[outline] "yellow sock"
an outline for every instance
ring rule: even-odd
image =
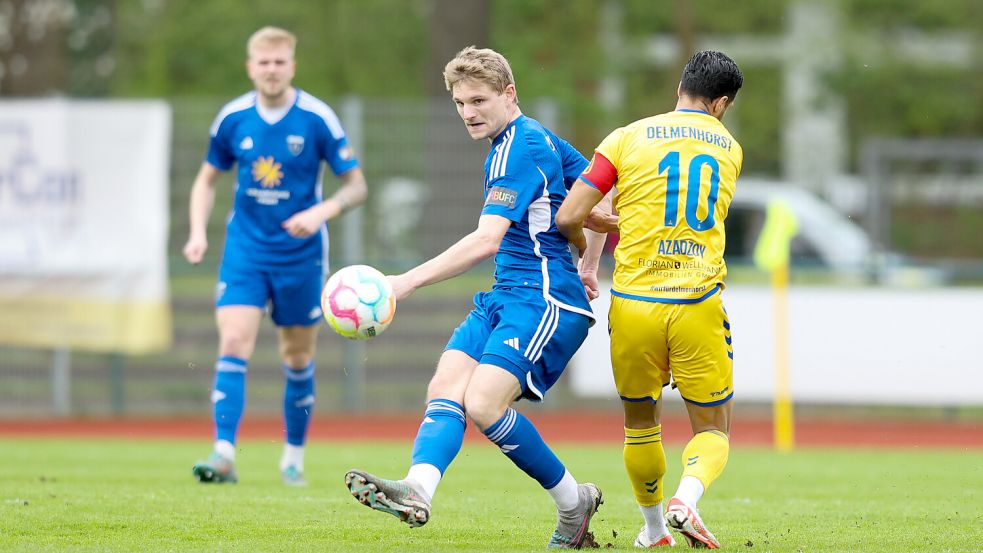
[[[729,454],[729,440],[726,434],[717,430],[710,430],[697,433],[688,443],[682,455],[682,462],[684,467],[683,476],[693,476],[701,481],[705,491],[720,475],[726,466]]]
[[[644,429],[635,429],[625,428],[624,462],[637,503],[641,506],[652,506],[663,502],[662,480],[666,472],[666,459],[664,450],[661,440],[661,424],[652,428]]]

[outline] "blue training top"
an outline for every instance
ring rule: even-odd
[[[513,222],[503,239],[496,257],[496,281],[493,288],[532,287],[541,289],[545,299],[563,309],[593,317],[588,300],[573,262],[567,239],[555,227],[555,215],[567,192],[589,162],[565,141],[555,135],[534,119],[521,115],[493,140],[491,150],[485,162],[485,201],[482,213],[502,216]]]
[[[327,267],[327,225],[322,226],[321,231],[305,238],[293,238],[281,226],[289,217],[322,201],[321,160],[327,161],[336,176],[355,168],[358,164],[337,116],[328,105],[298,88],[295,102],[281,120],[270,125],[257,112],[257,93],[252,91],[226,104],[216,118],[211,128],[211,139],[206,161],[224,172],[238,164],[234,202],[227,221],[227,232],[223,265],[269,268],[308,268],[312,266]]]

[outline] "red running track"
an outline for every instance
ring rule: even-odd
[[[811,419],[796,420],[795,441],[798,446],[936,447],[983,448],[983,424],[971,422]],[[211,420],[205,418],[183,419],[90,419],[0,420],[0,437],[30,438],[57,437],[138,439],[193,439],[210,440],[212,436]],[[310,438],[316,440],[412,440],[419,424],[419,413],[408,413],[403,415],[359,416],[328,414],[316,416],[311,425]],[[552,412],[529,415],[547,441],[552,443],[567,442],[620,444],[623,440],[622,418],[618,412]],[[732,445],[765,446],[772,442],[772,427],[769,418],[746,418],[733,421]],[[280,439],[283,431],[280,419],[244,419],[240,432],[241,439]],[[690,438],[688,421],[681,417],[663,417],[663,440],[669,444],[682,444]],[[484,439],[473,426],[469,424],[466,440]]]

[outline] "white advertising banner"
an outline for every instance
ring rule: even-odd
[[[172,337],[167,275],[168,186],[171,121],[170,107],[163,101],[78,101],[63,100],[17,100],[0,102],[0,344],[133,353],[157,352],[170,346]]]
[[[787,307],[788,362],[793,400],[808,403],[904,405],[983,405],[983,362],[976,350],[980,340],[979,316],[983,311],[983,288],[954,288],[907,289],[895,288],[831,288],[794,286],[789,289]],[[776,376],[776,337],[774,297],[770,288],[737,285],[726,288],[722,295],[731,325],[734,354],[734,399],[767,402],[774,400]],[[606,320],[610,299],[610,283],[602,283],[602,296],[591,303],[600,322],[592,327],[587,340],[571,362],[571,381],[574,391],[583,396],[617,397],[611,370]],[[668,401],[679,401],[679,392],[666,388],[663,393]]]

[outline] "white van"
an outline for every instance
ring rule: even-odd
[[[870,237],[860,225],[808,191],[785,182],[751,178],[740,178],[726,221],[727,239],[725,254],[728,263],[751,263],[755,245],[762,229],[768,204],[775,199],[783,199],[796,215],[798,222],[798,232],[791,244],[792,264],[826,268],[840,272],[857,272],[869,270],[875,261],[876,248]]]
[[[726,220],[727,238],[725,257],[732,275],[737,277],[742,268],[752,265],[754,248],[762,229],[768,204],[774,199],[783,199],[797,216],[798,233],[791,242],[791,263],[795,269],[808,271],[817,276],[828,275],[835,281],[851,281],[916,287],[943,284],[948,278],[944,268],[917,266],[900,254],[879,247],[865,230],[855,221],[809,191],[786,182],[749,177],[738,179],[737,188]]]

